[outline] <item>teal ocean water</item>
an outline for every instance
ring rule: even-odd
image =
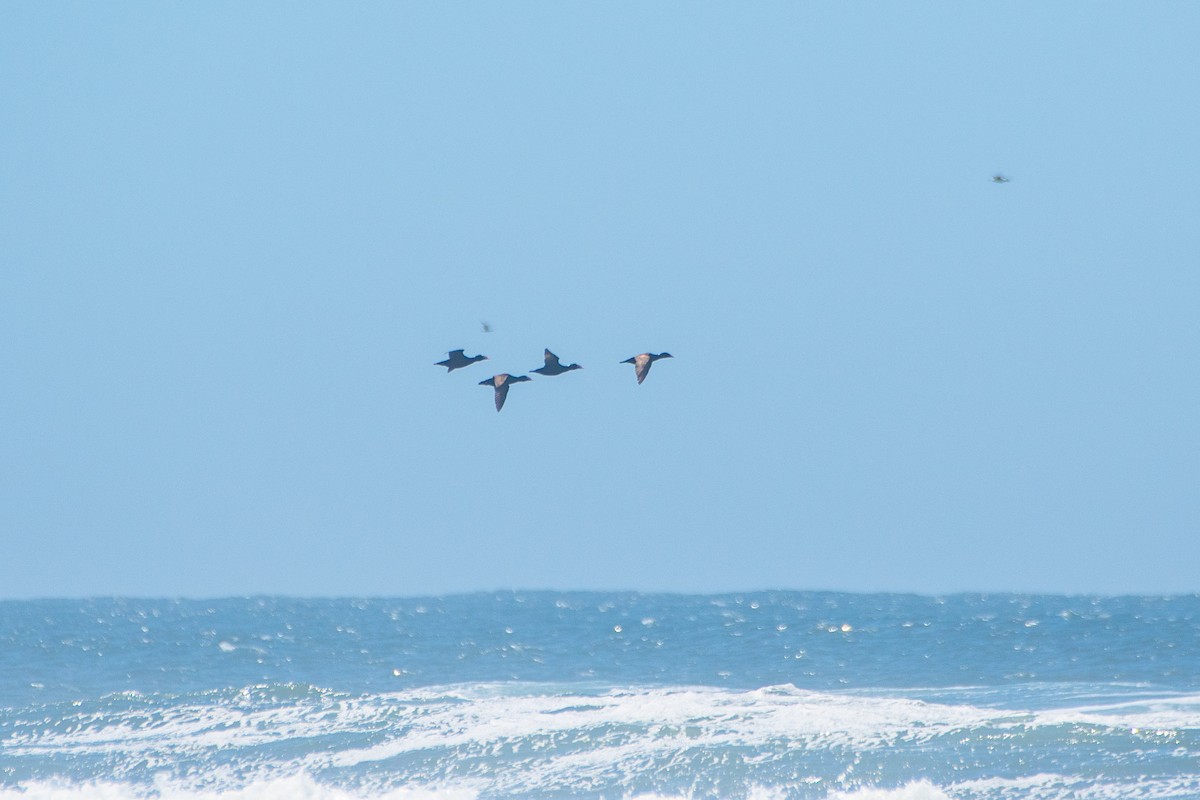
[[[267,597],[213,600],[107,599],[0,602],[0,800],[166,799],[173,800],[405,800],[517,798],[852,798],[856,800],[1200,798],[1200,597],[926,596],[791,592],[697,595],[528,592],[403,599],[300,599]]]

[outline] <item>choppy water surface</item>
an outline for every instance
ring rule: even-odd
[[[1200,597],[1116,598],[957,595],[948,597],[791,593],[697,596],[542,592],[387,600],[234,599],[217,601],[75,600],[0,603],[0,798],[155,798],[307,798],[329,800],[444,798],[840,798],[904,800],[1035,798],[1200,798]]]

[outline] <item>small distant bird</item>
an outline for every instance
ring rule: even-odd
[[[483,333],[489,333],[493,331],[489,323],[485,321],[481,321],[481,325]]]
[[[580,365],[576,364],[562,365],[558,357],[546,348],[544,354],[544,366],[530,371],[546,376],[555,376],[572,370],[583,369]]]
[[[514,376],[507,373],[495,375],[491,378],[479,382],[479,385],[493,386],[495,395],[495,404],[497,412],[501,410],[505,402],[510,387],[512,383],[532,381],[528,376]]]
[[[1001,174],[997,174],[992,177],[992,182],[997,183],[1006,183],[1010,182],[1008,178]]]
[[[466,357],[463,349],[453,350],[448,352],[448,358],[435,364],[439,366],[445,366],[449,372],[461,368],[468,366],[476,362],[489,359],[483,355],[478,355]]]
[[[648,373],[653,362],[660,359],[667,358],[674,358],[671,354],[666,352],[659,354],[643,353],[620,362],[634,364],[638,384],[642,383]]]

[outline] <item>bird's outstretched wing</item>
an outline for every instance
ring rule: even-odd
[[[648,354],[645,354],[635,357],[634,361],[638,385],[642,383],[647,375],[652,363],[652,361]]]

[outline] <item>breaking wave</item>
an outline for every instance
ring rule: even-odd
[[[1104,702],[1081,690],[1088,702],[1039,710],[999,707],[988,692],[958,691],[960,702],[934,701],[904,694],[815,692],[784,685],[745,691],[693,686],[620,688],[518,683],[479,683],[356,695],[309,686],[279,685],[171,696],[123,693],[51,710],[35,707],[9,717],[2,740],[9,779],[16,777],[21,793],[0,798],[207,800],[214,797],[259,800],[281,797],[321,800],[471,800],[496,797],[748,798],[881,799],[1118,797],[1134,788],[1140,797],[1200,796],[1200,695],[1157,693],[1133,688]],[[54,783],[59,758],[73,763],[73,784]],[[1096,774],[1079,774],[1082,753]]]

